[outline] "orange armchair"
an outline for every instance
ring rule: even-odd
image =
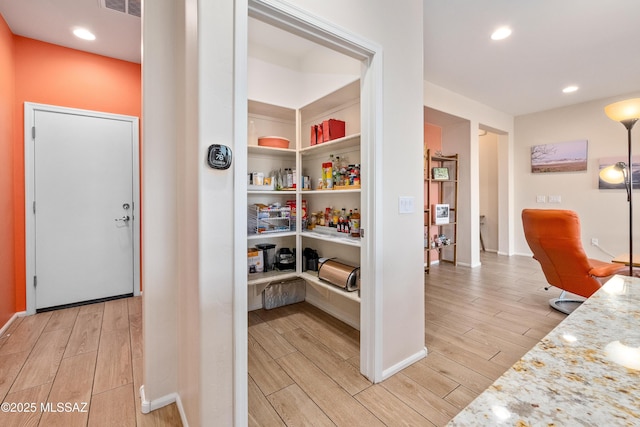
[[[562,290],[560,297],[552,299],[548,302],[553,308],[569,315],[583,300],[565,298],[567,292],[587,298],[600,288],[605,279],[624,270],[624,265],[605,262],[588,258],[585,253],[581,242],[579,217],[574,211],[564,210],[524,209],[522,213],[523,228],[526,239],[535,259],[539,262],[548,283]]]

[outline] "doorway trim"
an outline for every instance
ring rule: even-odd
[[[366,141],[368,145],[364,158],[363,178],[370,189],[362,194],[363,216],[362,222],[368,225],[361,249],[362,269],[362,281],[367,283],[368,292],[361,294],[360,311],[361,342],[360,347],[360,369],[362,374],[375,383],[384,380],[382,341],[382,263],[379,258],[382,253],[382,234],[383,215],[381,191],[383,180],[382,172],[383,74],[383,50],[380,45],[362,38],[302,9],[280,0],[245,0],[236,2],[235,35],[235,47],[234,129],[239,141],[246,141],[247,129],[247,40],[248,36],[247,7],[249,16],[361,61],[361,141]],[[234,367],[234,415],[237,426],[246,424],[248,410],[247,399],[247,339],[246,316],[247,311],[246,254],[246,226],[238,221],[234,232],[235,260],[234,273],[236,277],[234,292],[234,345],[236,357]],[[244,162],[244,166],[236,166],[235,187],[235,212],[246,209],[246,156],[239,155],[236,162]]]
[[[113,119],[132,123],[132,142],[133,178],[132,185],[134,205],[132,210],[133,224],[133,272],[134,276],[133,291],[134,296],[140,296],[140,225],[141,221],[140,198],[139,145],[139,121],[138,117],[87,110],[56,106],[52,105],[24,102],[24,137],[25,201],[25,241],[26,315],[36,314],[36,293],[33,281],[35,273],[35,218],[33,214],[33,202],[35,194],[35,149],[33,141],[33,132],[35,112],[39,111],[86,116],[107,119]]]

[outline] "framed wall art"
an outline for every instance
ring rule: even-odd
[[[578,140],[551,144],[537,145],[531,147],[531,173],[566,172],[587,171],[587,140]]]
[[[434,204],[432,208],[433,214],[433,220],[434,224],[438,225],[443,224],[448,224],[450,221],[449,216],[450,218],[450,209],[449,204]]]
[[[635,190],[640,189],[640,156],[632,156],[632,171],[633,189]],[[602,169],[620,162],[627,163],[628,159],[623,156],[618,157],[610,157],[598,159],[598,174]],[[625,183],[621,182],[616,184],[608,183],[598,176],[598,189],[604,190],[611,189],[625,189]]]
[[[432,179],[435,180],[449,180],[449,169],[445,167],[433,167],[432,170]]]

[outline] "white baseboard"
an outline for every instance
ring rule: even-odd
[[[176,404],[178,408],[182,423],[182,427],[189,427],[189,423],[188,423],[187,419],[182,402],[179,394],[176,394]]]
[[[423,349],[411,356],[394,365],[382,371],[382,380],[383,381],[402,370],[403,369],[424,358],[427,356],[428,351],[425,346]]]
[[[251,292],[249,292],[248,299],[248,311],[252,311],[260,309],[264,308],[263,307],[263,303],[262,292],[260,292],[257,296],[251,295]]]
[[[141,411],[143,414],[147,414],[152,411],[163,407],[175,402],[179,412],[181,419],[183,427],[187,427],[189,426],[179,394],[175,393],[171,393],[160,398],[152,401],[148,401],[145,396],[144,385],[142,385],[139,391],[141,399]]]
[[[0,337],[3,336],[8,329],[11,325],[18,317],[23,317],[27,315],[26,311],[21,311],[23,312],[18,312],[13,314],[13,315],[5,324],[1,329],[0,327]]]
[[[531,258],[533,257],[533,254],[531,253],[523,253],[515,252],[510,255],[508,254],[501,253],[499,252],[500,255],[515,256],[519,256]]]
[[[358,330],[360,330],[359,318],[354,320],[349,314],[344,311],[340,310],[336,310],[332,305],[325,302],[320,299],[308,294],[306,295],[305,301],[314,306]]]
[[[260,302],[260,304],[252,304],[248,306],[247,311],[253,311],[258,310],[263,308],[263,306]]]

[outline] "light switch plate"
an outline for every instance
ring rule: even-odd
[[[399,197],[399,202],[398,211],[400,214],[404,214],[413,213],[415,210],[414,206],[415,204],[415,198],[413,197]]]
[[[536,202],[539,203],[546,203],[546,196],[544,195],[537,195],[536,198]]]
[[[549,203],[561,203],[561,196],[559,195],[549,195],[548,199],[549,201]]]

